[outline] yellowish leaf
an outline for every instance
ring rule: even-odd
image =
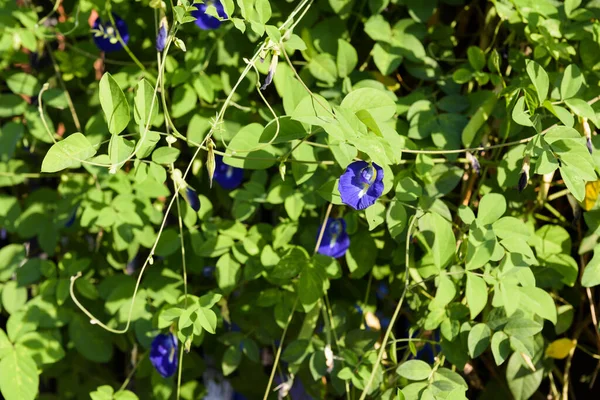
[[[583,203],[583,208],[587,211],[591,210],[595,204],[598,198],[600,190],[600,180],[596,180],[598,181],[588,182],[586,184],[585,197]]]
[[[572,340],[568,338],[562,338],[556,340],[549,345],[546,350],[546,356],[557,359],[563,359],[567,357],[572,349],[576,346],[576,341]]]

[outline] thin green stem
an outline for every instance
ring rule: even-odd
[[[108,15],[110,21],[114,29],[117,39],[134,63],[147,75],[147,71],[145,67],[130,49],[121,36],[118,29],[111,11]]]
[[[410,248],[410,236],[417,218],[413,216],[409,225],[407,232],[405,252],[406,250],[405,259],[406,267],[404,285],[400,298],[396,307],[382,341],[380,349],[378,353],[377,359],[366,384],[360,396],[359,400],[364,400],[369,392],[375,376],[379,368],[392,330],[400,311],[405,297],[408,291],[410,258],[409,254]]]
[[[267,400],[274,378],[277,368],[281,354],[282,349],[284,345],[284,342],[287,331],[292,320],[298,303],[298,298],[296,298],[293,305],[291,313],[289,315],[283,330],[279,345],[277,350],[269,380],[264,395],[263,400]]]

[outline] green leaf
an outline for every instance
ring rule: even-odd
[[[534,373],[528,366],[526,366],[519,353],[516,352],[512,354],[509,360],[506,371],[506,376],[509,388],[515,400],[527,400],[536,392],[544,376],[544,368],[539,366]]]
[[[172,147],[158,147],[152,154],[152,161],[153,161],[159,164],[170,164],[176,161],[180,154],[180,150],[176,148]]]
[[[105,73],[100,81],[99,88],[100,102],[108,124],[109,132],[113,134],[120,134],[127,126],[130,119],[130,107],[123,92],[109,72]]]
[[[216,332],[217,321],[217,317],[214,311],[209,308],[200,307],[196,311],[197,317],[196,321],[200,324],[202,328],[212,334]]]
[[[536,89],[540,105],[542,104],[546,98],[548,93],[549,87],[549,80],[548,75],[541,65],[540,65],[534,61],[528,60],[526,63],[526,69],[528,74]]]
[[[565,13],[568,17],[572,17],[573,11],[578,8],[582,1],[583,0],[565,0],[564,5]]]
[[[511,318],[504,328],[504,332],[511,336],[516,336],[520,338],[525,338],[533,336],[542,330],[543,326],[539,323],[533,320],[525,318]]]
[[[406,228],[407,224],[407,214],[404,206],[400,202],[396,201],[392,201],[388,209],[386,216],[386,224],[388,228],[390,235],[395,238],[402,234]]]
[[[24,287],[18,287],[18,282],[13,280],[6,283],[2,289],[1,294],[2,299],[2,303],[6,312],[12,314],[20,310],[24,306],[27,301],[27,289]]]
[[[26,255],[26,251],[25,247],[21,244],[8,244],[0,249],[0,282],[6,281],[10,279],[14,272],[21,264],[25,259]]]
[[[290,282],[288,281],[295,277],[308,266],[310,262],[308,254],[304,248],[299,246],[290,246],[285,252],[277,265],[267,272],[267,279],[277,285],[283,285]]]
[[[27,103],[24,99],[17,95],[13,94],[0,94],[0,118],[5,118],[23,114],[27,108]]]
[[[304,307],[305,310],[310,310],[319,299],[324,295],[328,281],[324,271],[316,267],[311,263],[307,263],[303,270],[298,281],[298,288],[297,292],[299,297],[300,302]]]
[[[351,273],[351,278],[356,279],[360,279],[370,271],[374,267],[377,254],[377,247],[373,238],[368,232],[361,230],[352,237],[351,243],[348,251],[346,252],[345,257],[349,269]]]
[[[31,97],[37,96],[41,88],[38,79],[32,75],[28,74],[24,72],[18,72],[11,75],[6,79],[6,83],[9,88],[12,92],[16,94],[20,94]]]
[[[5,400],[31,400],[35,399],[38,391],[39,383],[39,378],[35,361],[26,353],[24,349],[14,348],[0,360],[0,369],[2,372],[0,375],[0,390]]]
[[[122,137],[117,135],[113,135],[110,140],[108,149],[110,160],[113,165],[117,165],[122,166],[124,163],[133,152],[135,147],[135,143]]]
[[[476,110],[462,132],[462,142],[465,147],[471,147],[472,144],[479,130],[487,121],[491,115],[498,99],[495,93],[486,91],[481,91],[480,93],[485,96],[480,106]]]
[[[343,100],[341,104],[341,107],[349,109],[356,113],[358,110],[365,110],[369,112],[373,118],[382,122],[392,118],[396,110],[396,106],[393,100],[383,91],[370,88],[360,88],[349,93]]]
[[[592,287],[596,286],[600,284],[600,245],[596,245],[594,248],[594,253],[592,259],[588,263],[585,268],[581,279],[581,283],[583,287]]]
[[[8,354],[13,351],[12,346],[5,332],[1,329],[0,330],[0,360],[7,354]]]
[[[473,320],[485,307],[487,303],[488,297],[487,287],[484,279],[472,273],[467,272],[466,293],[467,302],[470,312],[470,318]]]
[[[571,98],[565,100],[566,105],[577,115],[580,117],[589,119],[591,121],[596,125],[597,125],[596,115],[594,110],[590,104],[583,100],[579,98]]]
[[[470,46],[467,50],[467,55],[469,63],[474,70],[478,71],[482,71],[486,64],[485,54],[481,48],[474,46]]]
[[[224,377],[227,376],[234,372],[238,367],[241,361],[242,357],[242,352],[238,348],[234,346],[229,346],[223,355],[223,358],[221,364]]]
[[[228,252],[220,257],[216,264],[216,275],[217,281],[219,288],[223,290],[227,294],[231,292],[234,288],[239,278],[241,265],[233,259]]]
[[[493,356],[495,361],[498,366],[504,363],[504,362],[508,357],[511,352],[510,342],[507,334],[501,331],[499,331],[494,333],[491,340],[491,347]]]
[[[333,111],[328,101],[324,97],[317,95],[312,96],[307,96],[301,99],[294,110],[291,116],[294,120],[313,125],[320,126],[334,122]]]
[[[240,168],[249,169],[265,169],[274,165],[276,161],[275,150],[272,146],[260,143],[261,137],[264,129],[263,126],[257,123],[252,123],[243,127],[233,138],[229,144],[227,154],[233,154],[238,152],[245,157],[240,159],[231,157],[224,157],[224,162],[229,165]]]
[[[154,89],[150,83],[146,79],[142,79],[137,86],[134,101],[134,120],[143,129],[155,119],[159,111],[158,100],[154,95]]]
[[[379,70],[383,75],[389,75],[397,69],[403,61],[403,57],[401,49],[398,48],[386,43],[376,43],[372,51],[373,60],[375,64]]]
[[[377,202],[365,210],[365,216],[369,225],[369,231],[373,230],[385,221],[385,206],[382,202]]]
[[[113,348],[110,334],[100,327],[93,325],[90,321],[79,316],[74,316],[69,325],[69,336],[78,352],[88,360],[100,363],[108,362],[112,357]]]
[[[440,215],[436,213],[429,213],[431,220],[435,235],[432,250],[433,260],[436,267],[441,269],[447,266],[452,260],[455,254],[456,242],[452,228],[452,224]]]
[[[529,309],[543,318],[548,320],[554,324],[557,322],[557,312],[555,303],[550,294],[541,288],[533,287],[520,287],[521,297],[521,302],[522,306]]]
[[[78,168],[82,162],[87,160],[96,154],[96,150],[85,136],[80,133],[73,133],[63,140],[56,143],[49,149],[42,163],[41,171],[50,173],[60,171],[67,168]]]
[[[572,64],[567,66],[564,72],[560,88],[560,93],[563,100],[569,99],[575,96],[579,91],[584,82],[584,77],[579,69],[576,64]],[[566,7],[566,1],[565,4]]]
[[[490,343],[491,335],[492,334],[491,330],[487,325],[483,323],[479,323],[472,327],[469,333],[468,338],[468,347],[471,358],[475,358],[482,354],[486,350]]]
[[[495,221],[492,226],[493,230],[497,237],[502,239],[511,237],[516,238],[523,241],[527,241],[532,236],[532,232],[528,226],[520,219],[509,216],[505,216],[507,217],[502,217]]]
[[[308,69],[314,77],[331,85],[337,80],[337,67],[335,62],[331,56],[327,54],[320,54],[310,60],[308,64]]]
[[[410,360],[403,363],[396,368],[396,373],[405,378],[414,381],[419,381],[423,380],[428,379],[432,371],[431,367],[425,362],[420,360]]]
[[[518,125],[533,127],[533,123],[530,118],[529,114],[525,113],[525,97],[523,96],[518,99],[513,109],[512,114],[512,118]]]
[[[496,245],[496,237],[492,229],[481,227],[476,224],[471,226],[469,232],[467,248],[467,257],[466,266],[467,270],[472,270],[477,269],[485,265],[491,258]]]
[[[196,108],[198,97],[194,89],[190,84],[186,83],[186,84],[179,86],[174,90],[172,98],[171,113],[173,118],[179,118],[187,114]]]
[[[474,212],[468,206],[462,205],[461,205],[458,210],[458,215],[464,223],[468,225],[472,224],[475,220],[476,218]]]
[[[337,69],[338,75],[342,78],[349,76],[351,72],[355,69],[358,62],[358,56],[356,51],[352,45],[347,41],[342,39],[338,39],[338,48],[336,61],[337,65]]]
[[[506,201],[503,195],[496,193],[489,193],[482,197],[479,203],[477,221],[480,226],[491,224],[495,222],[505,213],[506,209]]]
[[[366,21],[364,26],[364,30],[373,40],[377,41],[390,42],[392,38],[392,30],[389,24],[382,15],[373,15]]]
[[[53,364],[65,357],[65,352],[62,347],[61,343],[56,336],[46,332],[30,332],[25,334],[18,339],[18,346],[25,348],[27,351],[40,367],[45,364]]]

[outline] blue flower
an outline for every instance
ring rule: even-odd
[[[192,209],[197,213],[200,209],[200,201],[198,195],[194,189],[188,186],[185,190],[185,198],[188,203]]]
[[[376,297],[381,300],[382,299],[386,297],[390,292],[389,287],[384,281],[382,281],[377,284],[376,291]]]
[[[342,257],[346,252],[350,245],[350,239],[346,231],[346,224],[344,219],[335,219],[329,218],[326,224],[321,242],[319,246],[318,253],[336,258]]]
[[[374,204],[378,198],[382,195],[384,189],[383,178],[384,176],[383,169],[375,163],[369,163],[362,161],[355,161],[348,166],[345,171],[340,177],[338,187],[340,194],[343,203],[352,207],[357,210],[362,210]]]
[[[75,208],[72,212],[71,216],[69,218],[66,222],[64,226],[67,228],[71,227],[74,223],[75,222],[77,213],[78,207],[75,207]]]
[[[171,333],[167,334],[160,334],[155,337],[151,345],[150,355],[149,357],[152,364],[161,376],[166,377],[172,376],[176,371],[178,363],[177,353],[178,345],[177,339],[174,334]]]
[[[267,76],[264,83],[260,88],[260,89],[264,91],[271,83],[275,74],[278,63],[278,54],[277,52],[272,54],[272,57],[270,65]]]
[[[156,47],[157,51],[162,52],[164,49],[166,44],[167,36],[167,22],[166,18],[163,18],[161,22],[156,40]]]
[[[122,50],[123,48],[122,44],[118,41],[115,29],[110,22],[103,23],[101,19],[97,18],[93,25],[94,38],[93,38],[96,45],[101,51],[107,52],[112,52]],[[116,26],[116,28],[124,43],[127,44],[129,40],[129,34],[126,22],[117,15],[112,13]]]
[[[244,175],[244,170],[240,168],[233,167],[224,163],[221,155],[215,155],[215,170],[213,176],[213,180],[219,183],[222,188],[229,190],[237,188],[241,183],[243,179]]]
[[[223,19],[227,19],[228,17],[224,10],[223,6],[219,0],[212,1],[206,0],[206,3],[200,4],[193,4],[198,9],[191,12],[191,15],[196,18],[195,24],[200,28],[204,30],[211,30],[219,28],[221,24],[220,20],[210,15],[206,14],[206,10],[209,5],[213,5],[216,9],[218,16]]]

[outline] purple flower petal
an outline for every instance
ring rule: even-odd
[[[155,337],[151,345],[150,355],[149,357],[152,364],[161,376],[166,378],[172,376],[177,369],[178,361],[178,356],[177,352],[178,346],[177,339],[174,334],[170,333],[168,334],[160,334]]]
[[[195,24],[200,28],[204,30],[211,30],[219,28],[221,24],[220,20],[210,15],[206,14],[206,9],[211,3],[207,2],[208,3],[198,4],[193,5],[198,9],[191,12],[191,15],[196,18]],[[216,9],[217,13],[221,18],[226,19],[229,17],[225,12],[223,6],[220,1],[216,0],[212,2],[212,3]]]
[[[382,195],[384,189],[383,178],[384,176],[383,169],[374,163],[370,164],[364,161],[355,161],[348,166],[346,170],[340,177],[338,187],[340,194],[343,203],[352,207],[357,210],[362,210],[374,204],[378,198]]]
[[[219,155],[215,155],[215,170],[213,176],[213,180],[217,182],[221,187],[227,190],[231,190],[237,188],[241,183],[244,177],[244,170],[240,168],[233,167],[223,162],[223,158]]]
[[[162,52],[164,49],[166,44],[167,34],[167,30],[166,23],[162,22],[160,26],[156,40],[156,47],[157,51]]]
[[[350,245],[350,239],[346,231],[346,224],[344,219],[335,219],[329,218],[324,231],[322,240],[319,246],[318,253],[328,256],[336,258],[342,257],[346,252]],[[320,228],[319,231],[317,235],[320,233]]]
[[[197,213],[200,209],[200,203],[198,195],[195,190],[190,187],[187,187],[185,193],[185,197],[188,203],[192,209]]]
[[[94,36],[93,38],[94,42],[99,49],[107,53],[122,50],[123,48],[122,44],[117,39],[116,33],[114,33],[114,28],[110,22],[103,23],[99,16],[95,21],[93,25],[93,30],[101,30],[111,37],[107,37],[104,35]],[[124,43],[127,44],[129,40],[129,34],[126,22],[113,12],[113,17],[115,21],[116,28]],[[112,30],[113,34],[109,35]],[[114,43],[110,41],[111,39],[115,42]]]

